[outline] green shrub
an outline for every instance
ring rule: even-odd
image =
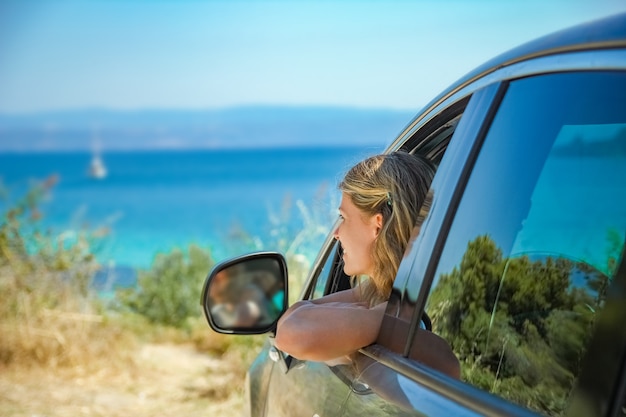
[[[199,300],[204,279],[214,263],[209,252],[195,245],[191,245],[186,254],[178,248],[167,254],[158,254],[149,270],[138,272],[137,287],[121,289],[116,293],[121,307],[142,315],[148,318],[152,323],[184,328],[188,327],[187,322],[190,317],[196,317],[202,314]]]

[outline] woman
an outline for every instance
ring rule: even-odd
[[[319,299],[300,301],[291,306],[278,323],[275,344],[279,349],[297,358],[305,360],[322,361],[332,364],[349,362],[349,356],[360,348],[371,344],[376,340],[397,270],[414,228],[419,225],[418,213],[426,201],[430,184],[434,175],[434,168],[430,162],[420,157],[403,152],[395,152],[390,154],[371,157],[359,163],[349,170],[339,187],[342,192],[342,198],[339,210],[341,221],[334,233],[334,237],[342,244],[344,272],[356,281],[364,279],[351,289],[334,293]],[[433,339],[433,349],[437,350],[447,346],[446,342],[427,331],[429,339]],[[456,376],[459,368],[452,363],[449,374]],[[444,363],[451,354],[448,347]],[[423,352],[429,357],[434,355],[430,352]]]

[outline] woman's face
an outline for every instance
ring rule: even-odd
[[[339,213],[342,220],[334,232],[334,237],[340,241],[343,249],[344,271],[347,275],[365,275],[372,276],[374,269],[372,254],[373,245],[380,230],[382,225],[382,215],[378,214],[371,216],[366,214],[354,205],[349,195],[342,193],[342,199],[339,209]]]

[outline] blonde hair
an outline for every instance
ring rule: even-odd
[[[339,185],[339,189],[350,197],[353,204],[365,214],[371,216],[381,213],[383,218],[382,228],[374,244],[372,252],[374,271],[367,285],[362,285],[361,298],[372,306],[388,299],[398,268],[414,227],[418,224],[420,210],[427,199],[429,189],[435,170],[433,165],[423,157],[399,151],[388,154],[378,155],[363,160],[349,170]],[[359,276],[352,278],[358,280]]]

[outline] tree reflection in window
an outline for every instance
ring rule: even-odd
[[[469,243],[459,267],[455,267],[451,273],[441,275],[429,298],[427,310],[432,319],[433,331],[448,340],[462,365],[462,379],[467,382],[527,407],[552,415],[558,415],[564,408],[579,371],[580,362],[590,337],[597,312],[602,308],[609,280],[606,275],[586,263],[552,254],[533,253],[503,257],[501,249],[487,236],[481,236]],[[608,256],[609,268],[615,265],[624,242],[613,241],[613,247],[618,251]]]

